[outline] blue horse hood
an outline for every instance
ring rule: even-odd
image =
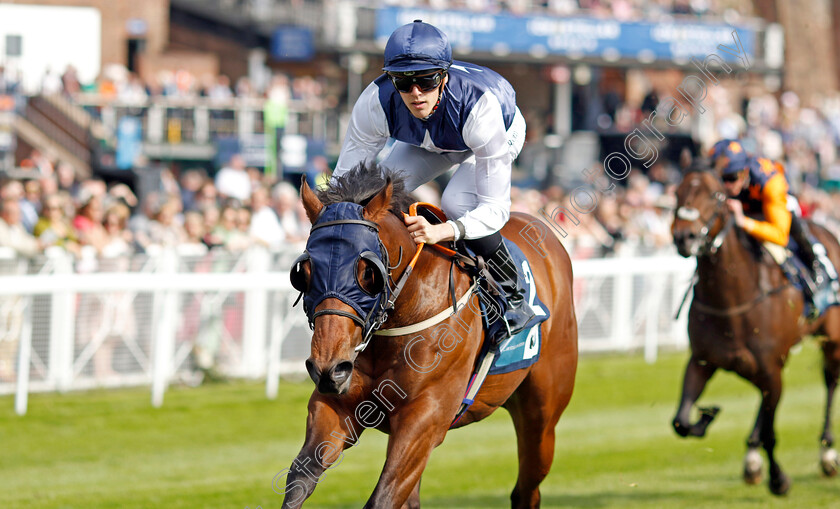
[[[310,287],[304,296],[304,308],[312,323],[312,314],[317,306],[326,298],[337,298],[352,308],[364,322],[369,323],[369,318],[381,309],[382,294],[371,295],[361,287],[357,279],[357,267],[360,259],[365,257],[369,260],[372,253],[376,259],[381,260],[384,248],[381,243],[375,225],[363,217],[363,205],[347,202],[341,202],[326,206],[313,225],[312,232],[307,242],[306,249],[311,265]]]

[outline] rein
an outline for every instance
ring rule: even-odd
[[[722,317],[739,315],[745,313],[765,299],[782,291],[793,285],[789,283],[775,288],[769,291],[763,292],[752,299],[752,300],[731,308],[718,308],[704,304],[695,300],[692,305],[697,307],[698,310],[703,313]]]
[[[751,300],[734,307],[726,308],[720,308],[708,305],[698,301],[696,299],[692,301],[692,306],[697,308],[701,312],[709,315],[721,317],[736,316],[744,313],[748,311],[765,299],[778,293],[793,285],[788,283],[770,290],[762,292]],[[687,299],[688,295],[696,285],[699,280],[697,270],[694,275],[678,309],[674,317],[675,321],[678,318]]]

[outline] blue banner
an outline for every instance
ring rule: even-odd
[[[308,61],[312,59],[315,53],[313,32],[309,28],[297,26],[282,26],[275,29],[272,34],[271,45],[271,55],[275,60],[282,61]]]
[[[529,54],[534,56],[563,55],[571,58],[596,57],[612,61],[623,58],[649,62],[660,60],[687,60],[692,57],[704,58],[714,52],[727,61],[737,61],[741,50],[752,63],[755,53],[755,31],[748,27],[714,23],[672,21],[662,23],[642,22],[621,22],[615,20],[579,17],[519,16],[487,14],[463,11],[441,11],[422,9],[389,7],[377,11],[375,36],[383,46],[394,29],[418,18],[437,26],[448,35],[453,48],[502,54]],[[721,44],[733,49],[731,54],[717,48]],[[737,41],[732,33],[737,30]]]

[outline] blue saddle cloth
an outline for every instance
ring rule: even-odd
[[[501,374],[528,367],[539,359],[541,340],[540,324],[549,318],[550,314],[548,309],[541,301],[537,293],[537,287],[528,261],[521,249],[513,242],[505,238],[504,241],[517,268],[517,274],[520,286],[526,290],[524,305],[529,305],[534,311],[534,315],[521,331],[502,342],[488,374]],[[486,331],[499,324],[490,323],[488,319],[493,314],[486,312],[486,302],[491,301],[496,297],[486,294],[486,290],[480,287],[480,299],[482,312],[484,317],[483,324]],[[485,349],[490,346],[485,344]]]

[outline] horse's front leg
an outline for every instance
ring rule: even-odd
[[[672,423],[675,430],[681,437],[693,436],[700,437],[704,436],[707,427],[719,412],[719,407],[701,409],[701,416],[697,423],[691,424],[690,419],[691,408],[700,396],[708,381],[716,371],[716,367],[698,359],[693,354],[689,361],[685,371],[682,395],[678,411]]]
[[[290,467],[278,473],[273,480],[273,490],[279,494],[284,494],[282,509],[298,509],[314,491],[316,487],[325,477],[327,470],[338,465],[342,459],[344,449],[353,446],[364,428],[358,425],[351,414],[334,398],[324,397],[316,393],[312,397],[309,402],[305,443]]]
[[[835,341],[827,341],[823,344],[824,366],[824,376],[826,388],[826,400],[823,429],[821,436],[821,466],[823,473],[827,476],[836,476],[840,467],[837,451],[833,448],[834,442],[832,431],[832,405],[840,374],[840,344]]]
[[[790,488],[791,484],[790,480],[784,473],[775,458],[774,451],[776,442],[774,424],[776,409],[782,392],[781,366],[772,366],[768,371],[765,377],[757,384],[762,393],[761,409],[759,415],[761,419],[760,430],[760,439],[768,458],[770,475],[769,486],[772,493],[778,495],[784,495]]]
[[[759,408],[756,421],[747,441],[747,445],[748,449],[744,459],[743,470],[743,478],[746,483],[755,485],[760,483],[762,479],[762,467],[763,463],[761,455],[758,449],[761,447],[761,432],[764,419],[763,410],[765,405],[761,404]]]
[[[428,398],[422,398],[403,408],[392,420],[385,465],[372,495],[364,507],[368,509],[400,508],[404,506],[415,489],[417,490],[417,501],[419,505],[419,481],[433,449],[442,442],[454,415],[441,409],[439,403]]]

